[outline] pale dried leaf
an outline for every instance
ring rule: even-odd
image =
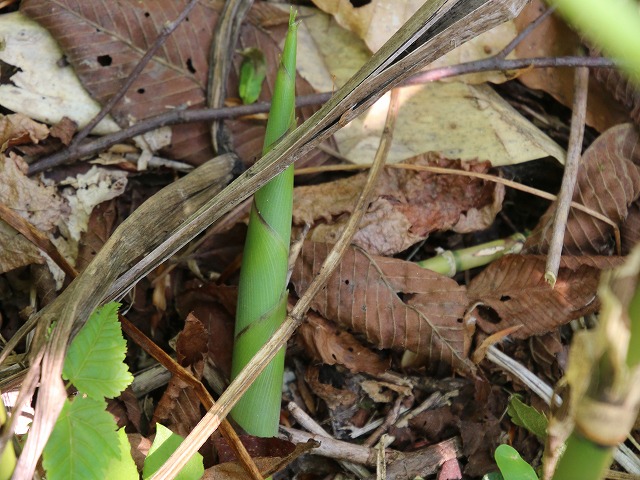
[[[311,307],[323,316],[365,336],[369,342],[380,348],[408,349],[414,352],[427,354],[433,368],[448,366],[461,371],[470,372],[472,368],[467,358],[469,351],[469,338],[462,320],[467,303],[466,290],[451,279],[421,268],[412,263],[396,259],[369,255],[360,249],[352,247],[348,249],[335,273],[331,276],[321,294],[317,295]],[[331,245],[306,241],[293,272],[292,278],[297,294],[302,295],[321,267]]]
[[[500,185],[482,180],[453,175],[437,175],[428,172],[388,168],[383,173],[377,185],[375,194],[352,242],[372,254],[389,255],[400,252],[428,236],[430,232],[452,230],[462,234],[488,228],[501,208],[505,189]],[[294,192],[293,224],[301,225],[307,223],[315,226],[308,237],[317,242],[334,243],[341,234],[358,197],[366,181],[366,173],[360,173],[349,178],[314,186],[296,188]],[[462,162],[445,158],[431,151],[405,162],[417,165],[444,167],[482,173],[486,173],[490,166],[487,162]]]
[[[0,85],[0,104],[12,111],[22,113],[30,117],[49,124],[57,124],[65,116],[72,119],[80,125],[84,125],[99,112],[100,107],[88,94],[69,65],[61,66],[60,62],[63,58],[63,54],[56,42],[45,29],[19,12],[0,15],[0,35],[3,40],[3,47],[0,51],[0,60],[17,70],[10,78],[10,82]],[[111,133],[120,129],[109,115],[99,123],[93,132],[101,134]]]
[[[0,220],[0,274],[17,268],[32,264],[41,264],[45,262],[44,258],[40,255],[40,250],[15,230],[4,222]]]
[[[540,335],[551,331],[575,318],[597,311],[599,307],[596,292],[601,270],[620,264],[621,257],[563,257],[555,286],[552,288],[544,278],[546,258],[542,256],[524,255],[508,255],[489,265],[483,272],[473,279],[468,288],[468,295],[473,306],[472,313],[481,329],[489,335],[513,326],[522,326],[510,335],[515,338],[527,338],[533,335]]]
[[[394,134],[394,140],[388,158],[388,162],[396,162],[427,151],[438,151],[451,158],[474,159],[489,159],[494,166],[510,164],[551,156],[563,161],[565,154],[559,146],[508,105],[503,99],[487,86],[477,86],[454,83],[433,82],[425,85],[403,88],[400,93],[402,105]],[[340,28],[326,14],[309,9],[302,12],[307,17],[300,30],[299,51],[299,71],[318,91],[334,90],[352,76],[368,58],[366,48],[357,36]],[[341,153],[357,163],[370,163],[377,149],[388,107],[388,97],[383,97],[368,112],[351,122],[334,135]],[[454,55],[465,55],[464,48],[491,49],[494,54],[499,47],[487,44],[481,37],[462,45]],[[481,47],[474,46],[474,42],[480,42]]]
[[[640,232],[635,226],[640,222],[638,204],[640,196],[640,136],[637,128],[630,124],[624,124],[608,129],[587,149],[582,157],[576,185],[573,197],[573,201],[584,205],[604,215],[618,225],[623,233],[622,254],[628,253],[640,238]],[[566,227],[563,251],[568,254],[600,255],[612,252],[614,247],[612,227],[576,209],[571,209]],[[531,253],[546,253],[551,236],[555,206],[555,202],[543,216],[525,244],[525,249]]]
[[[56,224],[69,214],[69,208],[65,202],[56,192],[55,188],[46,186],[26,176],[27,164],[17,155],[10,153],[9,157],[4,157],[0,162],[0,202],[16,211],[38,229],[45,233],[52,231]]]
[[[0,152],[4,152],[8,147],[28,143],[37,143],[47,137],[49,133],[47,126],[36,122],[23,114],[4,115],[0,116]]]

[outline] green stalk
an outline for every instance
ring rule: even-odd
[[[7,480],[11,479],[14,470],[17,462],[15,451],[13,446],[12,439],[9,439],[6,446],[0,456],[0,480]],[[0,398],[0,432],[7,422],[7,414],[2,400]]]
[[[638,382],[640,363],[640,262],[640,244],[628,257],[625,265],[615,270],[613,274],[604,274],[598,293],[602,304],[599,324],[596,330],[584,335],[580,340],[590,335],[594,340],[590,342],[579,342],[574,338],[572,349],[577,348],[579,353],[573,358],[588,363],[579,370],[591,377],[584,380],[585,386],[579,389],[578,375],[574,376],[574,385],[578,386],[572,393],[576,398],[568,400],[576,405],[572,409],[581,420],[583,431],[575,426],[566,443],[566,448],[559,460],[552,480],[568,480],[572,479],[597,480],[605,477],[613,458],[615,443],[621,441],[629,432],[638,414]],[[612,414],[608,407],[623,409],[624,415],[619,412]],[[590,348],[578,348],[583,344]],[[590,425],[591,418],[595,424]]]
[[[286,279],[291,227],[293,188],[293,164],[255,193],[251,211],[240,276],[232,367],[232,379],[236,376],[275,331],[285,318],[287,302]],[[265,437],[276,436],[278,428],[284,367],[284,348],[277,355],[240,400],[232,412],[232,417],[244,430],[253,435]],[[291,9],[289,27],[273,92],[272,105],[267,126],[263,154],[267,153],[289,130],[295,127],[295,87],[297,28],[295,21],[295,11]]]
[[[610,56],[623,62],[621,66],[638,85],[640,81],[640,16],[637,3],[631,0],[612,1],[608,0],[555,0],[547,2],[557,7],[560,13],[586,37],[597,46],[601,48]]]
[[[447,276],[452,277],[457,273],[488,264],[498,259],[507,254],[516,253],[520,252],[527,237],[520,233],[516,233],[505,239],[501,239],[470,247],[453,251],[449,250],[443,251],[437,255],[428,259],[416,262],[421,267]]]

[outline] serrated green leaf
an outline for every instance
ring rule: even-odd
[[[262,84],[266,76],[266,62],[264,53],[260,50],[256,48],[247,48],[239,53],[244,57],[240,70],[239,89],[239,94],[244,104],[250,104],[255,102],[258,98],[262,88]]]
[[[543,441],[546,437],[546,431],[548,423],[548,420],[545,415],[534,408],[522,402],[517,395],[512,395],[509,399],[507,411],[513,423],[517,425],[525,428]]]
[[[112,458],[119,458],[117,427],[115,420],[112,415],[106,412],[106,402],[79,396],[72,401],[65,400],[65,404],[43,452],[43,466],[47,472],[47,480],[101,480],[105,478],[105,472]]]
[[[184,440],[181,436],[175,434],[159,423],[156,426],[156,434],[153,443],[145,460],[143,470],[143,480],[149,478],[157,471]],[[197,452],[182,469],[175,478],[178,480],[197,480],[201,478],[204,473],[203,457]]]
[[[538,480],[538,477],[534,470],[526,461],[522,459],[520,455],[515,449],[508,445],[502,444],[497,447],[494,456],[504,480]]]
[[[62,375],[65,380],[69,380],[79,391],[97,400],[116,397],[133,381],[133,377],[124,363],[126,348],[126,343],[123,337],[117,315],[120,304],[111,302],[96,310],[70,344],[65,361]]]
[[[131,454],[131,446],[123,427],[117,431],[118,439],[118,447],[120,454],[120,458],[112,458],[108,466],[104,478],[107,479],[130,480],[139,480],[139,474],[136,466]]]

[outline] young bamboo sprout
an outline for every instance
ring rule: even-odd
[[[240,276],[232,367],[232,379],[236,376],[285,319],[287,302],[286,278],[291,226],[293,189],[293,164],[284,171],[265,185],[255,194],[251,211]],[[284,364],[284,350],[282,350],[266,368],[232,411],[232,416],[248,433],[263,437],[276,436],[278,427]],[[289,27],[274,88],[272,104],[266,131],[263,154],[269,151],[273,145],[291,129],[295,127],[294,115],[297,26],[295,22],[295,11],[291,9]]]

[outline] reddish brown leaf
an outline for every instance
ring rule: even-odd
[[[594,312],[599,308],[596,292],[601,270],[619,265],[623,259],[619,257],[563,257],[555,288],[551,287],[544,278],[546,258],[542,256],[516,255],[507,255],[489,266],[470,283],[467,294],[472,302],[478,302],[472,312],[476,318],[479,326],[485,333],[492,334],[512,326],[523,326],[510,335],[516,338],[525,338],[546,333],[580,316]]]
[[[305,381],[316,395],[323,400],[331,410],[337,410],[352,407],[359,399],[357,394],[347,388],[341,388],[346,385],[342,378],[337,379],[321,378],[321,374],[320,367],[313,365],[307,368],[305,375]],[[341,387],[335,387],[332,383],[341,384]],[[328,369],[331,367],[325,367]]]
[[[301,455],[317,447],[318,443],[312,440],[304,443],[296,444],[276,438],[259,438],[246,435],[241,435],[240,439],[250,453],[263,476],[267,477],[283,469]],[[246,472],[238,462],[232,461],[235,457],[231,452],[224,438],[217,438],[216,446],[220,456],[220,464],[206,470],[202,480],[242,480],[248,477]]]
[[[313,312],[309,312],[305,321],[298,330],[298,337],[303,344],[305,351],[314,358],[330,365],[341,364],[354,373],[366,372],[376,376],[389,369],[389,362],[385,361],[372,351],[360,343],[353,335],[321,317]]]
[[[421,268],[412,263],[396,259],[369,255],[360,249],[352,247],[348,249],[338,269],[331,277],[322,293],[316,296],[311,307],[325,317],[364,335],[368,341],[380,348],[408,349],[414,352],[426,354],[434,367],[446,365],[462,371],[470,371],[472,367],[468,359],[469,340],[462,319],[468,302],[464,287],[459,286],[454,280]],[[317,274],[331,246],[323,243],[305,242],[293,272],[292,280],[300,296]]]
[[[86,2],[74,0],[27,0],[21,3],[21,11],[44,26],[58,42],[83,85],[96,100],[103,104],[116,92],[154,41],[165,24],[175,19],[186,5],[188,0],[127,0],[120,2],[101,0]],[[178,26],[111,113],[121,127],[178,107],[201,108],[205,106],[209,50],[218,17],[217,4],[210,2],[198,2],[185,21]],[[167,156],[199,165],[212,157],[209,126],[206,122],[172,126],[172,145],[163,151]],[[257,25],[250,22],[261,16],[252,15],[242,29],[238,49],[253,46],[263,50],[268,60],[268,81],[261,99],[270,99],[273,80],[278,65],[279,43],[284,36],[286,26],[267,31],[258,25],[265,23],[262,18]],[[249,122],[233,122],[233,129],[239,135],[235,140],[240,154],[248,160],[261,155],[264,130],[263,123],[251,129],[250,137],[244,137]],[[297,85],[299,94],[313,93],[309,84],[299,78]],[[237,74],[229,82],[229,96],[237,95]],[[301,110],[301,118],[305,119],[316,110],[309,108]]]
[[[604,215],[620,226],[623,233],[622,253],[626,255],[640,238],[640,234],[636,226],[640,223],[638,201],[640,194],[640,139],[637,128],[629,123],[611,128],[604,133],[587,149],[582,158],[573,200],[586,206]],[[613,231],[609,225],[575,209],[571,209],[567,224],[564,240],[564,253],[576,255],[580,254],[597,255],[611,253],[613,246]],[[552,229],[555,206],[555,202],[541,219],[526,243],[524,248],[530,253],[543,253],[547,251]]]
[[[504,189],[501,185],[478,179],[453,175],[438,175],[429,172],[387,168],[378,182],[375,195],[352,242],[373,254],[390,255],[404,250],[413,244],[427,237],[431,231],[452,230],[463,233],[484,229],[490,225],[501,207]],[[306,223],[317,224],[309,236],[313,241],[332,243],[340,236],[368,175],[362,173],[349,178],[315,186],[295,188],[293,222],[298,225]],[[445,158],[433,152],[411,158],[406,163],[418,165],[444,167],[482,173],[486,173],[490,166],[488,162],[462,162]]]
[[[106,242],[115,228],[116,214],[116,201],[113,199],[96,206],[91,213],[88,223],[87,230],[82,236],[78,246],[78,254],[76,262],[76,267],[78,271],[82,271],[93,259],[98,252]]]
[[[200,402],[193,388],[178,378],[173,376],[170,381],[154,412],[153,423],[159,422],[176,433],[184,437],[190,432],[201,419]],[[207,353],[207,333],[205,328],[195,316],[189,315],[186,320],[184,329],[179,335],[176,347],[178,359],[182,366],[186,367],[193,373],[196,378],[201,378],[204,367],[204,357]]]

